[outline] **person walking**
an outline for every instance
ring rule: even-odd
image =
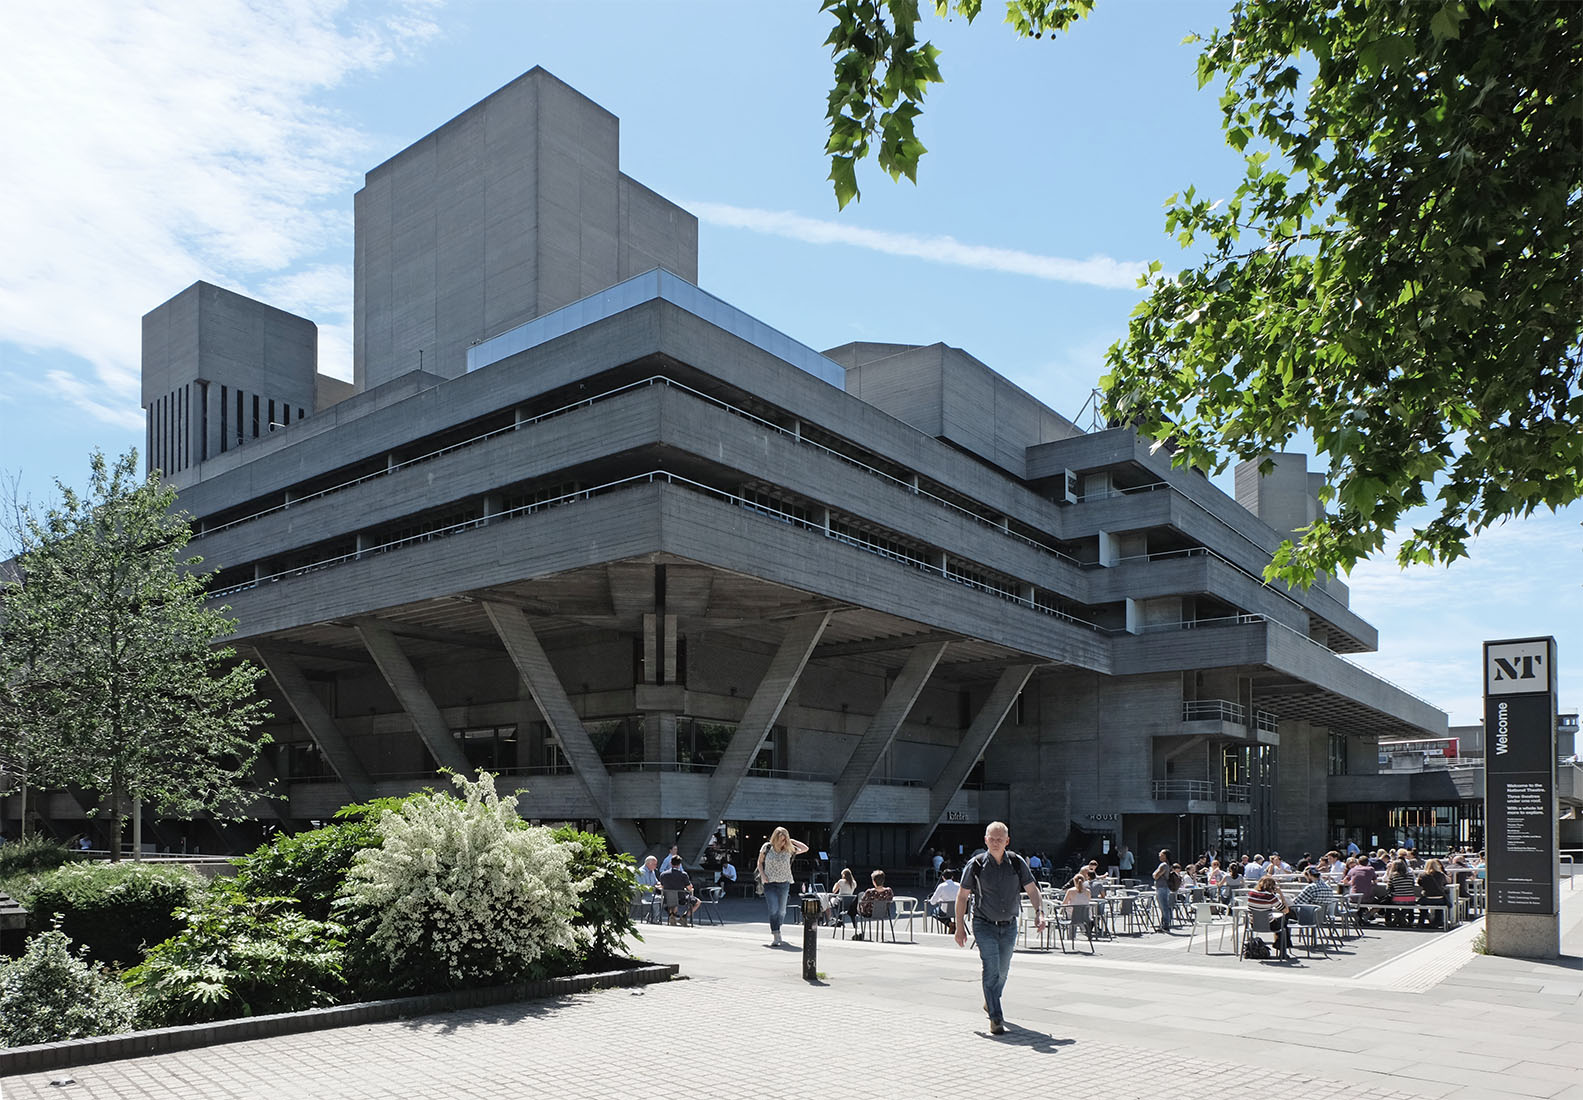
[[[1135,860],[1129,846],[1122,845],[1118,865],[1119,870],[1118,879],[1123,880],[1134,878]]]
[[[764,889],[764,895],[772,938],[772,947],[785,945],[781,934],[782,922],[787,908],[790,888],[793,881],[792,858],[809,850],[807,845],[791,838],[786,827],[775,827],[770,839],[761,847],[757,861],[756,874]]]
[[[981,960],[984,1009],[989,1018],[991,1035],[1005,1034],[1001,997],[1016,943],[1020,893],[1026,892],[1033,906],[1037,928],[1042,931],[1045,925],[1040,891],[1026,859],[1009,850],[1009,829],[1002,821],[990,822],[985,835],[986,851],[971,858],[964,866],[955,905],[956,923],[954,938],[959,947],[966,944],[966,915],[969,899],[973,898],[973,932]]]

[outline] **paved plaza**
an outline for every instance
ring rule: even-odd
[[[1553,965],[1477,956],[1468,950],[1476,925],[1443,934],[1378,930],[1342,957],[1286,965],[1249,962],[1188,948],[1186,935],[1102,942],[1095,956],[1018,951],[1005,997],[1010,1034],[991,1038],[979,1004],[977,955],[934,933],[894,945],[819,937],[819,984],[802,981],[799,950],[770,948],[754,901],[731,903],[724,928],[645,927],[641,955],[681,965],[684,981],[244,1043],[0,1080],[3,1098],[198,1100],[320,1098],[587,1097],[651,1095],[672,1088],[727,1098],[796,1098],[831,1092],[872,1096],[1008,1096],[1025,1089],[1107,1098],[1219,1098],[1253,1089],[1262,1095],[1338,1095],[1353,1100],[1415,1098],[1583,1100],[1583,890],[1563,893],[1564,959]]]

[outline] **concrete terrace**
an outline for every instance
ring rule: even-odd
[[[38,1097],[143,1100],[285,1098],[613,1097],[649,1094],[675,1080],[699,1095],[786,1099],[824,1092],[917,1096],[1010,1095],[1016,1090],[1079,1091],[1088,1098],[1217,1098],[1254,1084],[1262,1095],[1341,1094],[1352,1100],[1501,1100],[1512,1097],[1583,1100],[1578,1024],[1583,1018],[1583,891],[1563,891],[1563,960],[1548,964],[1472,955],[1468,946],[1477,924],[1447,934],[1376,932],[1350,957],[1285,966],[1188,953],[1186,936],[1102,944],[1097,957],[1019,951],[1006,995],[1009,1035],[991,1038],[979,1006],[977,955],[931,933],[912,946],[819,939],[819,984],[802,982],[798,950],[768,948],[763,920],[714,928],[645,928],[642,955],[680,965],[686,981],[246,1043],[7,1079],[0,1091],[9,1100]],[[760,914],[752,900],[731,903],[727,918]]]

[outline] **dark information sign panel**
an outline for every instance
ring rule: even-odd
[[[1528,639],[1485,643],[1486,692],[1485,697],[1486,833],[1488,863],[1488,909],[1493,912],[1552,915],[1556,913],[1556,844],[1554,639]]]

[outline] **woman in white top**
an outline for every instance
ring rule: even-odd
[[[855,877],[850,868],[844,868],[830,893],[826,908],[835,917],[836,923],[843,923],[843,899],[857,895]]]
[[[1076,938],[1076,932],[1079,927],[1087,928],[1090,919],[1092,895],[1089,890],[1088,880],[1084,872],[1078,872],[1071,881],[1063,897],[1066,918],[1074,943]]]
[[[757,862],[756,873],[764,888],[764,895],[774,947],[784,945],[780,927],[786,911],[792,880],[792,858],[809,850],[807,845],[790,837],[787,828],[777,827],[772,833],[769,841],[761,847]]]

